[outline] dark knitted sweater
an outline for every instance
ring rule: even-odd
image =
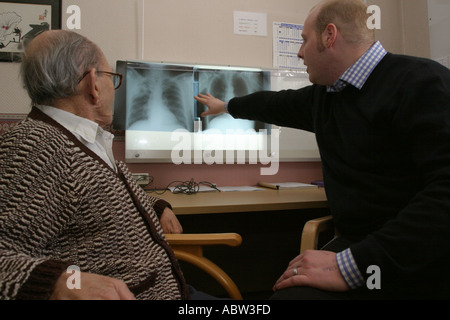
[[[118,173],[114,172],[103,160],[77,140],[71,133],[37,109],[33,109],[28,118],[0,138],[0,299],[48,299],[56,281],[69,265],[75,265],[83,272],[99,274],[123,280],[138,299],[178,299],[186,297],[186,288],[182,273],[171,249],[165,240],[158,216],[167,205],[164,201],[148,196],[134,181],[124,163],[117,163]]]
[[[418,287],[433,288],[445,287],[444,291],[450,292],[450,183],[450,70],[430,60],[392,54],[388,53],[371,74],[361,91],[350,85],[338,93],[327,93],[325,86],[313,85],[302,89],[277,92],[261,92],[246,97],[232,99],[229,103],[228,110],[234,117],[252,119],[315,132],[321,155],[326,192],[336,228],[341,235],[355,241],[351,249],[361,273],[365,276],[368,265],[377,265],[381,268],[383,283],[411,283],[413,278]]]

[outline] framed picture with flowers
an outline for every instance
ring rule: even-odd
[[[0,61],[20,61],[20,57],[23,52],[26,42],[32,39],[39,34],[47,30],[61,28],[61,0],[17,0],[13,1],[7,0],[0,0]]]

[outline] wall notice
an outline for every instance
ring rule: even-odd
[[[273,67],[279,69],[288,69],[297,70],[305,68],[302,60],[297,56],[303,41],[301,34],[303,29],[303,25],[299,24],[277,22],[273,22]]]
[[[266,36],[267,36],[267,14],[265,13],[244,12],[238,11],[234,11],[234,33],[240,35]]]

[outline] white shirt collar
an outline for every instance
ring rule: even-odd
[[[99,128],[98,124],[88,119],[81,117],[69,112],[50,106],[42,105],[38,105],[37,108],[50,117],[59,123],[71,132],[77,135],[77,137],[84,139],[87,143],[95,143],[97,132]]]
[[[37,108],[71,132],[79,141],[85,145],[100,157],[115,170],[115,162],[112,150],[114,135],[111,133],[102,129],[96,122],[90,120],[52,106],[38,105]]]

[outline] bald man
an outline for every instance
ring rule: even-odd
[[[248,119],[315,132],[321,155],[326,192],[337,235],[323,250],[310,250],[293,259],[274,286],[274,299],[341,299],[450,298],[450,292],[450,179],[450,71],[434,61],[389,53],[375,39],[373,30],[367,29],[367,7],[361,0],[326,0],[314,7],[305,22],[302,34],[304,41],[297,55],[305,62],[312,85],[302,89],[277,92],[261,92],[224,102],[206,93],[198,96],[197,100],[209,107],[204,116],[226,112],[237,118]]]

